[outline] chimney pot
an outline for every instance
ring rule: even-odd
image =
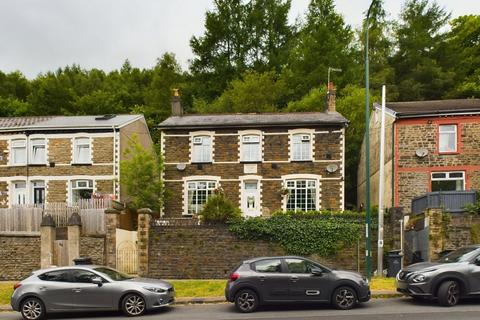
[[[177,89],[173,89],[173,95],[171,99],[171,110],[172,116],[182,116],[183,114],[183,108],[181,103],[181,99],[179,94],[179,90]]]

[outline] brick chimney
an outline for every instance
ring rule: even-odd
[[[181,103],[181,99],[179,94],[179,90],[177,89],[173,89],[173,95],[171,99],[171,115],[174,116],[183,116],[183,108]]]
[[[328,84],[327,91],[327,111],[330,112],[335,112],[336,110],[336,100],[335,102],[336,96],[336,92],[335,87],[333,84],[333,82],[329,82]]]

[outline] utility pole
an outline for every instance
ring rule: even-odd
[[[342,72],[342,69],[338,68],[328,67],[327,85],[327,87],[330,82],[330,75],[331,71],[338,72]]]
[[[378,245],[377,250],[378,256],[377,263],[377,275],[381,277],[383,276],[383,258],[384,236],[384,206],[383,202],[384,176],[384,155],[385,133],[385,121],[386,87],[384,84],[382,87],[382,102],[381,117],[380,140],[380,153],[379,176],[379,188],[378,217]]]
[[[369,20],[372,7],[376,0],[373,0],[368,8],[365,25],[366,30],[365,35],[365,101],[365,170],[366,184],[365,182],[366,194],[365,204],[366,212],[366,245],[365,258],[366,275],[369,280],[371,277],[371,262],[372,258],[371,245],[371,214],[370,191],[370,158],[369,125],[369,120],[370,116],[369,107],[369,58],[368,54],[369,44]]]

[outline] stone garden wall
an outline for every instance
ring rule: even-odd
[[[0,281],[11,280],[18,280],[29,276],[31,272],[40,268],[40,235],[8,235],[2,234],[0,237]]]

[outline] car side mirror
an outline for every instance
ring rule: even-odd
[[[100,288],[103,284],[103,282],[101,278],[99,277],[95,277],[91,279],[91,282],[94,284],[98,285]]]
[[[323,272],[321,269],[317,268],[312,268],[311,270],[311,274],[315,276],[320,276],[324,273]]]
[[[476,259],[475,259],[473,263],[478,266],[480,266],[480,259],[478,258]]]

